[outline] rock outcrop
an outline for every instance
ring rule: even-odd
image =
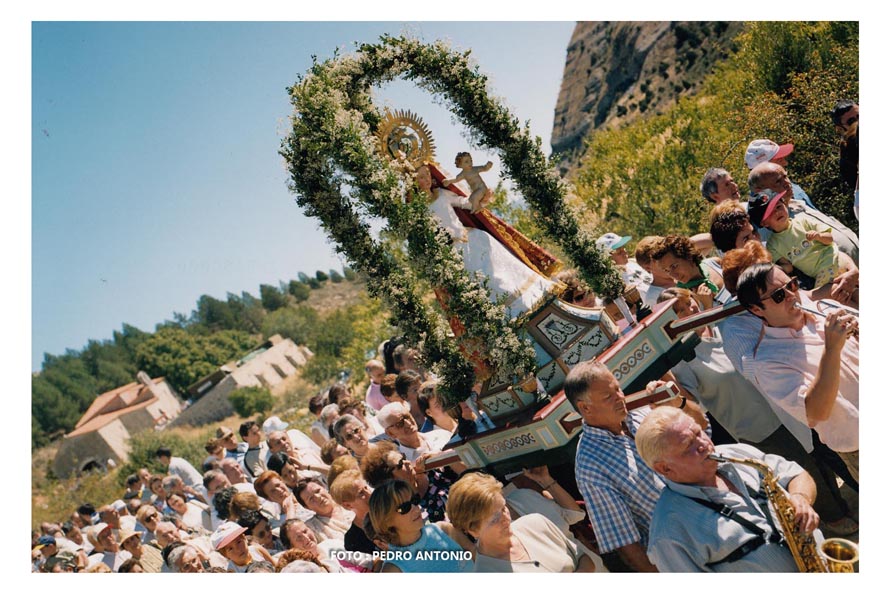
[[[553,156],[560,160],[561,173],[568,176],[582,152],[585,138],[595,129],[619,126],[646,114],[662,112],[682,96],[691,94],[716,62],[734,51],[734,38],[741,29],[742,22],[578,22],[568,48],[562,83],[556,107],[551,141]]]

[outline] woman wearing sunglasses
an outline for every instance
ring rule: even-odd
[[[344,414],[333,424],[333,434],[336,440],[342,445],[347,448],[353,457],[359,461],[367,454],[374,445],[368,441],[370,437],[367,432],[364,424],[356,417],[350,414]]]
[[[690,239],[683,236],[670,235],[663,238],[651,253],[653,259],[663,272],[676,281],[676,286],[693,291],[703,310],[713,307],[714,299],[723,287],[723,281],[719,260],[712,258],[705,259],[696,248]]]
[[[418,497],[421,508],[425,511],[430,522],[437,522],[445,519],[445,511],[450,487],[455,478],[447,476],[448,472],[435,469],[423,472],[390,442],[379,442],[366,456],[361,463],[361,470],[368,485],[375,487],[390,479],[400,479],[409,485],[414,495]]]
[[[748,366],[758,388],[771,402],[816,431],[822,442],[840,455],[851,475],[858,481],[859,353],[857,316],[841,309],[824,318],[809,313],[796,306],[813,307],[811,300],[798,290],[796,281],[788,277],[781,268],[770,263],[752,265],[742,272],[737,283],[737,298],[750,312],[762,319],[764,325]]]
[[[529,514],[512,521],[504,498],[501,493],[502,485],[493,476],[477,473],[472,473],[464,476],[452,486],[447,510],[451,523],[475,543],[476,555],[474,566],[475,572],[595,572],[597,568],[592,558],[583,552],[552,522],[540,514]]]
[[[369,500],[369,517],[376,536],[388,544],[387,559],[381,572],[462,572],[470,568],[471,547],[467,539],[446,522],[428,523],[423,516],[418,497],[406,482],[394,479],[386,481],[374,489]]]

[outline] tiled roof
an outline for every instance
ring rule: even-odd
[[[120,408],[121,406],[127,407],[133,404],[139,397],[145,387],[139,382],[132,382],[125,385],[104,393],[98,396],[75,425],[75,432],[87,423],[101,415],[111,413],[116,413],[127,408]],[[153,384],[159,384],[165,378],[160,377],[152,379]]]
[[[65,438],[72,438],[90,432],[98,430],[122,415],[144,408],[157,401],[157,398],[152,396],[149,400],[111,412],[103,414],[99,414],[86,423],[78,424],[74,431],[65,435]]]

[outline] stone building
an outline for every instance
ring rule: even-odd
[[[183,403],[163,377],[152,379],[144,372],[138,372],[136,381],[99,395],[80,419],[71,433],[66,434],[53,462],[53,473],[59,477],[67,477],[89,469],[108,467],[109,460],[117,465],[127,461],[129,452],[129,438],[141,431],[163,426],[179,415]]]
[[[273,335],[265,342],[235,362],[227,363],[211,374],[199,380],[187,389],[191,403],[172,424],[176,426],[185,424],[200,425],[219,421],[234,414],[234,410],[228,399],[229,394],[237,389],[250,386],[263,387],[273,390],[287,378],[291,376],[314,355],[306,346],[297,345],[290,339],[285,339],[278,335]]]

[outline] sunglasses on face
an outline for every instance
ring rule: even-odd
[[[357,433],[361,432],[362,430],[361,428],[357,427],[353,429],[344,433],[344,439],[347,441],[357,438]]]
[[[399,505],[396,510],[399,515],[404,515],[410,512],[413,506],[418,506],[420,502],[421,498],[418,494],[413,495],[411,499]]]
[[[397,471],[398,470],[403,470],[405,464],[409,463],[409,461],[407,457],[403,455],[402,454],[396,466]]]
[[[392,425],[391,426],[391,427],[396,428],[403,428],[407,422],[408,422],[411,415],[404,415],[401,419]]]
[[[799,288],[798,280],[794,278],[774,291],[768,296],[761,298],[761,302],[767,299],[771,299],[776,304],[780,304],[786,299],[786,290],[796,293]]]

